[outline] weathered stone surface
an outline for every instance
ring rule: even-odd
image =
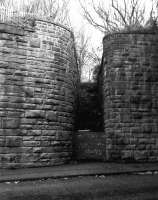
[[[103,41],[104,45],[102,76],[103,76],[102,83],[103,87],[102,87],[104,102],[104,126],[106,138],[106,160],[149,161],[158,161],[158,148],[157,144],[158,136],[158,103],[158,80],[158,33],[143,30],[145,32],[118,33],[106,36]]]
[[[74,127],[74,121],[75,97],[78,78],[78,73],[76,61],[73,36],[71,32],[62,26],[53,23],[37,20],[34,27],[26,30],[22,28],[5,24],[0,24],[0,94],[0,167],[47,166],[61,164],[70,160],[72,152],[72,135]]]
[[[89,161],[93,160],[100,161],[105,161],[106,159],[106,140],[104,132],[97,132],[91,131],[81,130],[77,132],[74,139],[74,145],[75,151],[74,153],[75,159],[80,161],[83,160]]]
[[[46,115],[46,119],[49,121],[56,121],[57,119],[57,113],[52,111],[48,111]]]

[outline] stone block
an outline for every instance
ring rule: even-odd
[[[17,136],[13,136],[11,137],[6,137],[5,146],[10,147],[21,147],[23,143],[22,142],[22,137]]]
[[[23,141],[24,148],[25,147],[40,147],[40,141]]]
[[[0,137],[0,147],[4,147],[5,145],[5,137]],[[1,152],[1,151],[0,150],[0,152]]]
[[[57,113],[53,111],[47,111],[46,114],[46,119],[49,121],[57,121]]]
[[[124,160],[129,161],[133,161],[134,160],[134,156],[133,151],[129,150],[131,151],[127,150],[126,151],[122,151],[121,153],[123,161]]]
[[[28,118],[44,118],[45,116],[45,111],[39,110],[27,110],[25,113],[25,117]]]
[[[140,150],[136,151],[138,150],[134,151],[134,159],[138,161],[145,160],[147,160],[148,156],[148,151],[146,150],[142,150],[138,151]]]
[[[8,128],[6,129],[16,129],[20,127],[20,119],[18,118],[3,118],[2,121],[2,128],[4,129]]]
[[[30,42],[30,46],[34,48],[40,48],[40,40],[38,39],[31,39]]]
[[[24,87],[23,89],[26,97],[33,97],[34,95],[34,88],[32,87]]]

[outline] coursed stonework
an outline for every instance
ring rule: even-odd
[[[158,161],[158,36],[157,32],[144,30],[140,32],[120,33],[112,34],[105,37],[103,41],[104,47],[102,77],[103,87],[102,87],[104,102],[104,126],[106,138],[106,160],[145,161]]]
[[[76,95],[76,91],[78,80],[78,76],[73,35],[69,30],[59,25],[44,21],[36,20],[34,27],[28,29],[20,27],[4,24],[0,24],[0,167],[19,167],[46,166],[62,164],[70,160],[72,153],[72,138],[74,127],[74,122]]]

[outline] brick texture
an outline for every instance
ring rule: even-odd
[[[103,41],[104,46],[103,65],[103,86],[104,108],[104,125],[106,137],[106,159],[109,160],[142,161],[158,161],[158,34],[151,31],[144,30],[143,32],[118,33],[106,36]]]
[[[76,89],[78,80],[78,73],[77,69],[73,37],[71,32],[62,26],[44,21],[36,20],[34,27],[28,29],[4,24],[0,24],[0,167],[18,167],[47,166],[61,164],[67,162],[71,159],[72,149],[72,135],[74,127],[74,118]]]

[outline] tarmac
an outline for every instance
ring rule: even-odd
[[[116,175],[130,174],[145,173],[150,174],[154,173],[158,174],[158,163],[109,163],[95,162],[91,163],[84,163],[68,164],[60,166],[45,167],[37,168],[33,168],[11,169],[0,169],[0,183],[7,182],[22,181],[30,181],[46,179],[52,179],[65,178],[78,177],[82,176],[84,177],[88,176],[105,175],[105,176]]]

